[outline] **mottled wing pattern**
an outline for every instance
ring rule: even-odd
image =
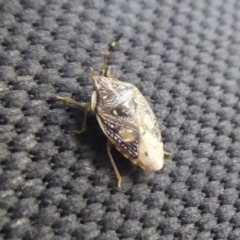
[[[161,138],[161,134],[158,122],[157,121],[156,117],[151,108],[149,104],[145,98],[138,89],[135,90],[139,92],[135,95],[137,96],[138,110],[140,123],[140,127],[141,125],[145,131],[148,131],[155,137],[160,141],[162,141]]]
[[[116,117],[111,115],[107,113],[103,114],[100,115],[102,116],[96,116],[98,117],[100,121],[99,121],[104,132],[114,145],[115,147],[124,152],[129,156],[133,158],[137,158],[138,156],[138,149],[139,139],[140,135],[138,130],[135,125],[132,124],[121,118]]]

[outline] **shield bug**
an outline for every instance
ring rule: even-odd
[[[114,146],[118,151],[132,162],[143,169],[156,171],[162,169],[164,155],[169,153],[164,152],[159,125],[153,112],[148,102],[137,88],[132,84],[127,82],[123,82],[111,75],[110,68],[107,64],[111,50],[115,47],[116,43],[122,36],[121,34],[115,41],[109,44],[109,48],[104,57],[103,65],[101,69],[100,75],[95,74],[94,68],[90,68],[92,77],[93,92],[92,95],[91,102],[86,103],[78,102],[71,98],[58,96],[57,98],[66,102],[76,104],[85,109],[85,112],[82,127],[80,131],[74,131],[77,133],[81,133],[85,131],[86,127],[86,120],[88,112],[94,113],[102,130],[107,138],[107,152],[109,157],[118,181],[118,187],[121,188],[122,179],[111,154],[111,147]]]

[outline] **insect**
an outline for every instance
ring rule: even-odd
[[[118,181],[118,187],[121,188],[122,179],[111,154],[112,145],[123,155],[132,162],[143,169],[156,171],[161,169],[163,166],[163,162],[164,154],[169,154],[164,151],[159,126],[155,116],[150,106],[147,101],[138,89],[132,84],[127,82],[123,82],[111,75],[110,66],[107,65],[110,53],[115,46],[117,41],[123,36],[121,34],[115,41],[109,44],[109,48],[104,57],[103,64],[101,70],[100,75],[95,74],[94,68],[90,68],[92,77],[93,93],[92,92],[91,102],[78,102],[69,97],[63,97],[57,96],[58,99],[70,103],[76,104],[85,109],[85,112],[82,126],[80,131],[74,131],[77,133],[83,133],[86,128],[86,121],[88,112],[94,113],[102,130],[107,138],[107,152]]]

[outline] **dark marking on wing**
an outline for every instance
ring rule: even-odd
[[[138,156],[139,137],[139,133],[136,131],[130,128],[128,128],[122,123],[116,120],[117,121],[112,121],[108,119],[101,117],[103,128],[104,126],[104,132],[106,133],[107,137],[111,139],[114,144],[115,145],[119,147],[123,152],[127,152],[133,158],[137,158]],[[129,130],[133,133],[131,141],[128,141],[120,136],[119,133],[120,129],[121,131],[123,130],[127,131]]]

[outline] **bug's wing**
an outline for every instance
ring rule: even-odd
[[[160,170],[163,166],[164,151],[163,148],[163,142],[158,140],[153,134],[148,131],[145,131],[143,135],[142,133],[141,136],[139,140],[139,145],[138,158],[135,163],[142,168],[148,170],[155,170],[153,171]]]
[[[146,115],[142,116],[137,110],[135,114],[125,115],[125,118],[120,116],[116,117],[111,114],[107,113],[101,113],[101,115],[97,115],[98,120],[101,127],[106,136],[107,136],[115,147],[126,157],[134,163],[144,169],[151,170],[158,170],[162,168],[163,164],[163,143],[156,137],[162,136],[157,132],[151,133],[155,130],[150,127],[155,127],[155,123],[148,122],[148,116]],[[118,112],[120,113],[119,105],[118,107]]]
[[[164,151],[163,146],[163,142],[162,142],[160,129],[156,118],[149,104],[145,98],[139,90],[135,90],[139,92],[136,94],[137,98],[137,103],[138,109],[137,111],[138,115],[134,118],[138,118],[140,131],[139,148],[138,165],[144,169],[153,170],[160,170],[163,166]]]
[[[138,156],[138,148],[140,136],[138,129],[136,126],[123,119],[119,119],[119,118],[107,113],[102,113],[101,115],[97,115],[97,118],[100,125],[103,131],[108,138],[115,147],[126,157],[131,160],[137,158]]]
[[[137,116],[139,123],[139,127],[140,125],[143,129],[144,130],[149,132],[150,133],[160,141],[162,141],[161,134],[158,122],[155,115],[152,110],[149,104],[145,98],[138,89],[138,94],[136,94],[137,98],[138,112],[137,110],[138,116]]]

